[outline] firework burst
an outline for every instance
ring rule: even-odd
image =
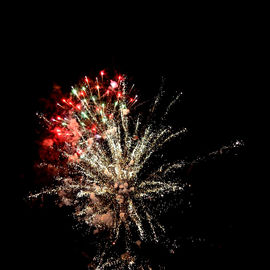
[[[74,209],[73,214],[79,224],[86,224],[90,231],[95,235],[106,232],[106,236],[100,241],[97,253],[88,269],[151,269],[148,263],[142,262],[133,250],[134,246],[140,247],[141,243],[149,241],[158,242],[166,230],[158,221],[158,215],[166,210],[165,204],[160,203],[166,194],[179,193],[183,191],[186,185],[174,172],[191,163],[184,160],[165,163],[158,151],[162,146],[173,139],[181,137],[186,132],[185,128],[176,131],[171,127],[166,125],[164,121],[173,105],[180,97],[181,93],[167,106],[158,124],[150,117],[151,121],[143,124],[140,116],[133,113],[138,103],[138,96],[133,93],[133,85],[129,85],[125,76],[120,75],[112,80],[108,80],[103,70],[95,80],[90,80],[87,76],[77,85],[72,88],[69,97],[60,97],[57,103],[56,113],[52,115],[38,114],[46,125],[48,136],[42,140],[43,161],[38,166],[49,168],[54,172],[54,184],[40,191],[29,196],[33,198],[37,198],[46,194],[56,195],[59,206],[65,205],[70,206]],[[162,95],[162,90],[150,106],[149,115],[154,113]],[[152,156],[158,157],[160,161],[159,165],[150,166]],[[124,249],[119,253],[116,248],[122,237],[124,241]],[[221,152],[219,150],[208,155],[213,156]],[[241,142],[237,142],[228,148],[238,146]],[[152,202],[159,201],[158,205]],[[198,158],[194,161],[202,160]]]

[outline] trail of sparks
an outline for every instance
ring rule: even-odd
[[[49,133],[48,137],[42,141],[42,146],[51,158],[40,163],[40,167],[49,166],[55,170],[55,180],[54,185],[29,196],[33,199],[46,194],[55,194],[59,199],[58,204],[72,206],[74,210],[73,215],[78,221],[89,225],[89,228],[94,228],[93,234],[108,230],[109,236],[101,246],[88,269],[152,269],[148,264],[137,263],[137,256],[132,250],[132,245],[140,246],[141,241],[159,241],[159,236],[165,232],[162,225],[158,223],[155,212],[148,205],[149,200],[160,199],[166,194],[181,192],[185,189],[185,184],[174,172],[192,163],[182,160],[172,163],[163,163],[153,172],[147,173],[146,165],[154,154],[166,143],[185,134],[187,130],[184,128],[175,132],[171,127],[163,125],[157,126],[151,123],[146,127],[142,125],[140,117],[134,118],[129,115],[138,101],[137,95],[130,95],[133,86],[129,88],[125,76],[120,76],[115,80],[104,79],[104,71],[100,79],[92,81],[87,77],[75,87],[72,88],[69,98],[63,98],[57,104],[57,113],[52,118],[39,113],[39,118],[43,119]],[[112,245],[116,245],[122,229],[125,233],[125,251],[120,257],[110,250]],[[163,92],[155,99],[149,112],[154,113]],[[168,114],[170,109],[181,96],[180,93],[166,109],[162,121]],[[219,154],[220,150],[209,155],[209,156]],[[199,161],[204,158],[199,158],[191,162]],[[231,147],[236,147],[239,142]],[[166,210],[161,208],[160,212]]]

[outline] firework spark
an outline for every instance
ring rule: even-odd
[[[72,206],[74,216],[79,223],[87,224],[95,236],[102,232],[108,233],[105,239],[101,241],[97,253],[88,269],[151,269],[149,265],[141,263],[132,248],[136,244],[139,248],[143,241],[151,241],[158,242],[166,229],[157,221],[158,214],[166,211],[165,206],[154,207],[150,201],[160,200],[167,194],[182,192],[186,185],[174,172],[191,163],[183,160],[172,162],[164,163],[160,155],[161,164],[150,170],[151,157],[157,154],[160,148],[166,143],[186,133],[186,128],[175,131],[172,127],[164,125],[164,120],[167,116],[171,108],[181,95],[181,93],[168,105],[158,126],[155,122],[143,124],[140,116],[133,115],[133,111],[138,101],[138,96],[133,94],[133,85],[130,87],[125,76],[119,75],[115,80],[108,80],[103,70],[98,78],[91,80],[87,77],[71,89],[70,97],[60,97],[57,103],[57,109],[55,114],[49,117],[43,114],[39,114],[40,118],[44,120],[49,134],[41,143],[45,159],[40,163],[40,167],[50,167],[54,172],[54,185],[29,196],[33,199],[46,194],[56,195],[59,205]],[[118,255],[114,248],[123,236],[124,240],[125,251]],[[162,91],[150,107],[149,114],[153,114],[162,96]],[[218,151],[210,154],[210,157],[219,153]],[[238,142],[232,146],[237,147]],[[203,158],[198,158],[195,162]]]

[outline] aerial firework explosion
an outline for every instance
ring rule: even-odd
[[[134,247],[140,248],[141,242],[159,242],[163,237],[166,229],[158,222],[158,218],[171,205],[163,201],[168,194],[180,195],[188,185],[176,172],[193,163],[204,159],[207,157],[199,157],[192,161],[180,160],[173,162],[164,160],[161,148],[167,143],[175,138],[179,139],[188,130],[184,128],[177,130],[167,124],[166,120],[172,107],[179,99],[182,93],[178,94],[166,108],[158,120],[151,117],[157,109],[164,91],[163,89],[154,100],[147,114],[149,121],[145,122],[145,117],[139,113],[135,114],[139,99],[134,90],[134,85],[129,85],[126,76],[119,75],[112,80],[107,79],[105,72],[101,71],[100,75],[94,80],[85,77],[79,84],[71,88],[71,94],[67,97],[59,97],[55,111],[52,115],[38,114],[46,128],[46,137],[42,139],[40,168],[45,168],[50,171],[54,179],[53,184],[36,193],[32,193],[29,197],[34,199],[49,194],[55,197],[59,206],[69,206],[73,208],[73,215],[79,224],[87,225],[88,231],[97,236],[101,234],[96,255],[89,265],[89,269],[152,269],[148,261],[137,256]],[[242,142],[237,141],[209,154],[207,158],[220,154],[227,149],[232,149],[239,146]]]

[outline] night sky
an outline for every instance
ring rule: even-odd
[[[176,239],[180,245],[173,255],[152,247],[146,247],[144,252],[156,262],[160,261],[167,265],[169,269],[185,269],[189,266],[215,266],[217,270],[224,265],[232,266],[236,258],[241,265],[243,249],[247,248],[246,229],[247,198],[246,187],[250,184],[248,180],[249,131],[248,122],[250,117],[248,99],[253,79],[251,72],[252,60],[249,51],[247,29],[237,18],[236,14],[232,15],[229,24],[226,16],[219,18],[218,14],[210,19],[202,18],[194,23],[193,17],[182,19],[181,14],[169,23],[162,15],[157,22],[151,18],[147,24],[142,23],[139,15],[131,18],[126,14],[123,21],[118,20],[112,24],[110,19],[101,23],[85,22],[78,26],[73,25],[71,18],[66,24],[56,15],[34,28],[35,20],[18,27],[19,31],[11,50],[16,63],[12,69],[12,75],[16,86],[13,94],[16,119],[16,129],[20,135],[13,134],[16,153],[16,165],[13,169],[14,179],[12,183],[14,192],[12,204],[14,222],[11,227],[12,232],[10,269],[86,269],[87,261],[86,255],[92,246],[82,236],[72,230],[72,222],[63,209],[58,209],[52,206],[32,207],[22,199],[37,180],[32,167],[37,156],[35,114],[41,107],[41,98],[48,98],[54,84],[61,85],[63,92],[69,92],[70,86],[86,75],[93,78],[102,70],[127,74],[134,83],[141,99],[150,100],[158,91],[162,76],[166,78],[167,95],[172,95],[177,90],[181,90],[184,94],[181,102],[174,111],[171,117],[172,124],[188,127],[189,133],[181,142],[171,146],[171,156],[176,158],[188,156],[193,157],[213,151],[237,139],[242,139],[246,144],[236,155],[228,154],[211,161],[193,166],[186,175],[192,185],[191,193],[186,195],[192,206],[185,205],[180,209],[172,209],[164,219],[170,235]]]

